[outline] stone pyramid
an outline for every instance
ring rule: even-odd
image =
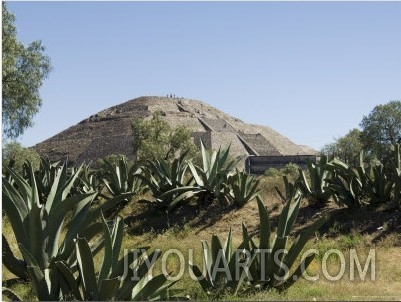
[[[279,155],[313,155],[317,152],[309,147],[297,145],[271,128],[266,126],[248,124],[200,101],[182,98],[146,96],[137,98],[101,111],[33,147],[40,155],[53,161],[66,160],[78,164],[84,162],[95,163],[97,159],[113,154],[125,154],[128,158],[132,158],[132,144],[133,140],[131,126],[133,120],[140,118],[150,118],[154,112],[161,110],[164,114],[163,118],[172,126],[182,124],[188,127],[192,132],[195,143],[199,145],[201,139],[207,148],[217,149],[231,144],[231,152],[232,156],[241,155]]]

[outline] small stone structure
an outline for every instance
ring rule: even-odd
[[[247,173],[259,175],[264,173],[267,169],[272,168],[280,169],[285,167],[289,163],[297,164],[301,169],[306,169],[309,162],[316,164],[317,159],[317,155],[289,155],[277,156],[271,155],[273,156],[249,156],[245,161],[245,170]]]

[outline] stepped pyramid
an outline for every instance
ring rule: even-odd
[[[196,144],[200,145],[201,139],[208,148],[217,149],[231,144],[231,155],[238,155],[279,155],[313,155],[317,152],[309,147],[297,145],[269,127],[248,124],[200,101],[183,98],[145,96],[137,98],[101,111],[33,147],[40,155],[53,161],[64,160],[78,164],[84,162],[90,162],[94,163],[99,159],[111,154],[125,154],[128,158],[132,158],[132,144],[133,140],[131,126],[133,120],[140,118],[150,118],[156,110],[164,113],[163,118],[173,127],[182,124],[189,128]]]

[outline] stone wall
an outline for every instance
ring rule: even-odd
[[[293,156],[249,156],[245,161],[245,172],[252,174],[263,174],[267,169],[272,168],[280,169],[285,167],[289,163],[297,164],[301,169],[305,169],[308,162],[316,163],[316,156],[312,155],[297,155]]]

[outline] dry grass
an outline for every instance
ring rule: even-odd
[[[313,282],[301,279],[285,293],[279,293],[274,291],[257,293],[244,299],[249,300],[357,300],[375,300],[380,301],[401,299],[401,266],[397,265],[401,256],[401,247],[386,247],[386,239],[376,245],[372,245],[369,241],[369,236],[361,236],[358,242],[351,247],[356,250],[362,270],[365,268],[366,260],[370,250],[374,248],[376,257],[375,268],[375,280],[371,280],[371,267],[367,272],[364,280],[360,280],[358,271],[355,271],[355,281],[350,281],[349,245],[344,237],[319,239],[311,241],[306,248],[317,248],[320,256],[315,259],[308,270],[308,274],[312,276],[319,274],[319,279]],[[198,284],[190,278],[187,263],[189,250],[193,250],[195,263],[202,265],[201,247],[200,240],[206,240],[210,243],[210,233],[192,229],[173,229],[161,234],[137,236],[132,236],[125,241],[125,247],[130,248],[141,246],[150,242],[151,249],[160,248],[164,251],[172,249],[177,249],[182,252],[185,257],[185,273],[181,281],[176,284],[175,288],[185,288],[188,295],[195,299],[207,299]],[[331,249],[337,249],[344,253],[345,259],[345,272],[342,278],[337,281],[326,280],[322,270],[322,260],[324,253]],[[338,258],[334,255],[326,260],[328,271],[331,276],[337,276],[340,263]],[[177,274],[180,269],[180,263],[177,257],[169,257],[167,263],[167,270]],[[237,245],[241,239],[238,232],[233,229],[235,236],[234,241]],[[223,241],[227,236],[227,232],[218,237]],[[160,272],[160,261],[154,272]],[[225,298],[231,300],[239,298],[230,296]]]

